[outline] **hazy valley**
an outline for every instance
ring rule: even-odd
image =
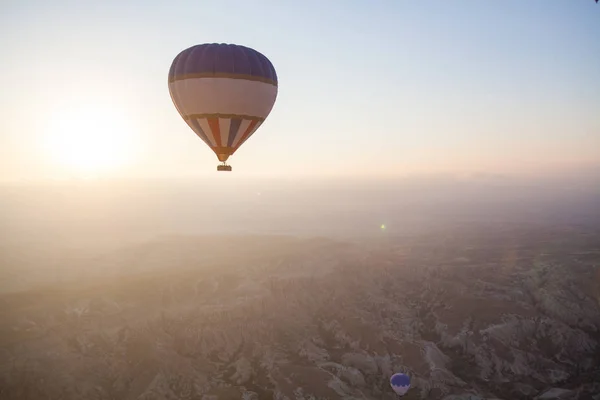
[[[2,293],[0,297],[0,399],[394,399],[387,380],[396,370],[410,373],[413,383],[407,399],[599,399],[600,391],[600,229],[597,189],[524,189],[487,183],[482,185],[438,184],[355,189],[267,186],[230,188],[231,193],[185,188],[185,193],[159,187],[104,189],[10,189],[4,196],[2,263]]]

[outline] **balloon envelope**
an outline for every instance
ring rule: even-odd
[[[211,43],[193,46],[180,52],[173,61],[169,73],[168,81],[171,98],[179,113],[192,130],[214,151],[220,161],[226,161],[262,124],[273,108],[278,92],[278,82],[276,72],[272,64],[264,55],[253,49],[240,45]]]
[[[393,390],[399,395],[403,395],[409,390],[410,386],[410,378],[408,375],[401,373],[395,373],[390,379],[390,384]]]

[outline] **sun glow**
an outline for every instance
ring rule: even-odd
[[[45,149],[56,163],[67,169],[70,174],[96,175],[115,171],[125,166],[134,155],[133,128],[124,111],[108,106],[101,107],[93,106],[76,106],[71,108],[58,110],[52,114],[49,124],[49,129],[46,133]]]

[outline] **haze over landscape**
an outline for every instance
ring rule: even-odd
[[[310,1],[302,2],[87,2],[27,0],[0,5],[0,236],[0,399],[254,400],[395,399],[389,378],[399,371],[411,377],[411,388],[403,399],[587,399],[600,400],[600,23],[600,8],[593,1],[411,2]],[[185,47],[210,42],[240,43],[258,49],[274,63],[280,88],[274,110],[255,134],[230,159],[233,172],[216,173],[216,157],[182,120],[168,95],[167,76],[172,59]]]

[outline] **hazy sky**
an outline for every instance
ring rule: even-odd
[[[167,75],[172,59],[183,49],[202,42],[231,42],[256,48],[272,61],[279,75],[279,96],[270,117],[257,132],[230,160],[235,175],[304,174],[388,175],[421,172],[529,172],[600,166],[600,6],[589,0],[415,1],[401,0],[245,1],[7,0],[0,7],[0,179],[62,178],[89,174],[103,176],[182,176],[216,172],[217,157],[187,126],[173,107],[167,87]]]

